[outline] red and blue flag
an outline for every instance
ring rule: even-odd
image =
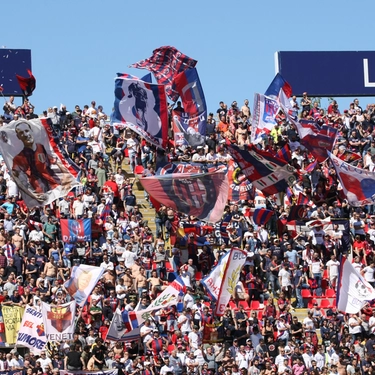
[[[151,197],[160,203],[177,211],[188,215],[195,216],[201,220],[214,223],[220,220],[227,202],[228,192],[228,182],[226,173],[222,170],[213,172],[192,174],[194,173],[176,173],[147,177],[141,177],[140,182]]]
[[[70,219],[60,219],[61,230],[61,234],[63,242],[68,243],[83,242],[87,242],[91,241],[91,220],[89,219],[74,220]]]
[[[253,222],[257,225],[263,225],[267,223],[272,217],[274,215],[274,211],[262,208],[258,208],[260,209],[256,209],[253,211],[252,218]]]
[[[197,63],[197,61],[189,57],[178,50],[174,47],[170,46],[163,46],[154,50],[152,56],[146,59],[130,65],[131,68],[146,69],[153,73],[159,85],[165,85],[165,89],[168,96],[173,102],[176,102],[179,96],[177,91],[173,90],[172,85],[173,79],[180,73],[187,69],[193,68]]]
[[[23,76],[16,75],[17,80],[19,84],[24,96],[27,97],[31,96],[36,87],[36,80],[31,71],[27,70],[29,77],[21,77]]]
[[[284,79],[280,73],[277,73],[267,90],[266,89],[265,95],[272,98],[278,98],[280,94],[281,90],[283,90],[285,94],[288,98],[292,96],[292,88],[288,82]]]
[[[126,126],[154,145],[161,148],[165,148],[168,137],[168,112],[167,99],[165,93],[165,87],[161,85],[145,82],[136,77],[126,74],[119,74],[115,81],[115,96],[114,111],[112,123],[115,127],[122,127]]]
[[[192,116],[201,114],[206,112],[207,108],[202,86],[196,68],[191,68],[179,73],[174,79],[172,88],[179,93],[185,112]]]
[[[278,150],[275,156],[276,157],[288,163],[292,159],[292,155],[291,150],[289,144],[285,144],[282,148]]]
[[[302,205],[300,206],[309,205],[310,201],[310,199],[305,195],[301,193],[300,192],[298,197],[297,204],[298,205]]]
[[[232,144],[228,144],[228,149],[233,158],[240,167],[242,172],[248,179],[252,183],[254,187],[260,190],[266,197],[284,191],[288,186],[293,184],[296,180],[296,170],[286,162],[273,156],[268,152],[259,149],[252,145],[246,145],[242,148]]]
[[[288,222],[296,220],[302,220],[306,218],[307,216],[307,212],[305,206],[301,205],[295,205],[290,207],[288,219],[287,220]]]
[[[313,172],[313,171],[318,163],[318,162],[316,159],[315,161],[311,163],[308,165],[307,166],[305,169],[305,171],[309,173]]]

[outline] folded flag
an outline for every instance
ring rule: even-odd
[[[29,77],[21,77],[23,76],[16,75],[17,80],[20,86],[24,96],[27,97],[31,96],[36,87],[36,80],[31,71],[27,70]]]
[[[371,205],[375,203],[375,172],[371,172],[367,170],[355,167],[343,161],[329,152],[329,156],[335,169],[342,186],[343,191],[347,198],[350,205],[358,207],[364,205]]]
[[[367,302],[375,299],[375,290],[353,266],[346,257],[342,257],[340,267],[338,284],[337,295],[337,307],[339,311],[352,314],[357,314],[364,306]]]
[[[172,83],[177,74],[187,69],[195,67],[197,61],[189,57],[178,50],[174,47],[170,46],[163,46],[154,50],[152,56],[129,66],[133,68],[144,69],[150,70],[154,75],[157,81],[161,85],[165,85],[167,95],[173,102],[177,101],[179,95],[178,92],[172,89]]]
[[[231,155],[241,169],[242,173],[252,182],[253,186],[261,191],[266,197],[285,190],[288,186],[293,184],[296,180],[295,169],[286,162],[275,157],[265,151],[260,150],[252,145],[246,145],[242,148],[232,144],[228,144],[228,149]]]

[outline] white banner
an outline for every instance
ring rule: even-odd
[[[233,248],[219,259],[218,264],[206,278],[202,280],[202,283],[213,300],[216,301],[216,309],[212,312],[216,315],[219,316],[223,315],[226,307],[232,295],[234,295],[235,289],[238,282],[241,270],[246,260],[247,252],[237,248]]]
[[[30,348],[35,354],[39,354],[44,348],[47,341],[46,338],[44,326],[42,313],[37,311],[31,307],[26,307],[18,334],[16,344],[24,346]]]
[[[276,116],[279,110],[279,106],[278,101],[261,94],[256,93],[254,96],[254,103],[253,110],[252,123],[251,140],[253,144],[259,143],[262,139],[262,135],[270,132],[276,124]]]
[[[70,279],[64,284],[64,286],[68,292],[76,301],[78,306],[83,307],[88,297],[99,280],[102,276],[104,272],[104,268],[92,266],[82,264],[74,267],[73,266]]]
[[[340,271],[340,277],[338,286],[337,301],[337,309],[343,312],[354,314],[358,313],[368,301],[375,299],[375,290],[353,266],[347,258],[343,257],[341,262]]]
[[[75,324],[76,300],[62,305],[50,305],[42,302],[42,308],[43,320],[47,341],[55,341],[72,340],[75,328]]]

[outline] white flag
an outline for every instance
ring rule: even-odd
[[[22,346],[28,347],[36,354],[40,353],[44,348],[46,344],[46,337],[44,328],[43,319],[42,313],[37,311],[31,307],[26,307],[18,334],[16,344]]]
[[[42,302],[42,310],[44,326],[46,335],[47,341],[59,341],[72,340],[75,329],[75,322],[76,302],[74,299],[73,301],[62,305],[50,305],[46,303]]]
[[[202,280],[202,284],[206,287],[207,292],[211,295],[211,297],[216,303],[216,308],[213,313],[218,316],[223,315],[230,298],[234,293],[236,286],[238,282],[241,270],[246,260],[247,254],[245,251],[233,247],[229,252],[222,256],[218,264],[206,278]]]
[[[338,286],[337,301],[337,307],[340,311],[353,314],[358,313],[368,301],[375,299],[375,290],[353,266],[347,258],[343,257],[341,262],[340,271],[340,277]]]

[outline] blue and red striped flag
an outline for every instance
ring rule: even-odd
[[[279,158],[279,159],[284,161],[288,163],[292,159],[292,155],[291,150],[289,144],[285,144],[281,149],[279,149],[275,155],[275,157]]]
[[[189,57],[178,50],[174,47],[170,46],[163,46],[154,50],[152,56],[144,60],[134,63],[129,67],[141,69],[146,69],[152,72],[160,85],[165,85],[165,92],[172,101],[176,102],[179,96],[177,91],[173,90],[172,85],[173,79],[180,73],[187,69],[195,67],[197,61]]]
[[[121,314],[122,315],[122,319],[126,329],[126,332],[129,332],[136,328],[138,328],[138,322],[137,317],[135,312],[130,312],[125,309],[124,309]]]
[[[300,192],[298,197],[297,204],[298,205],[309,205],[310,199],[308,197],[301,193]]]
[[[292,96],[292,88],[288,82],[284,79],[280,73],[277,73],[267,90],[266,89],[265,95],[272,98],[278,98],[280,94],[280,91],[283,90],[285,94],[288,98]]]
[[[260,208],[254,210],[252,218],[254,223],[257,225],[263,225],[267,223],[271,218],[274,214],[274,211],[262,208]]]
[[[272,156],[269,152],[263,151],[257,148],[253,145],[246,145],[242,148],[232,144],[228,144],[228,149],[231,155],[241,169],[242,173],[252,182],[253,186],[262,192],[265,197],[284,191],[288,186],[293,184],[296,180],[296,172],[294,168],[284,161]]]
[[[109,201],[105,206],[102,212],[101,211],[100,219],[104,225],[106,222],[107,217],[110,215],[111,209],[111,204]]]
[[[318,162],[316,159],[315,161],[311,163],[307,166],[306,165],[305,171],[309,173],[311,173],[315,168],[318,163]]]

